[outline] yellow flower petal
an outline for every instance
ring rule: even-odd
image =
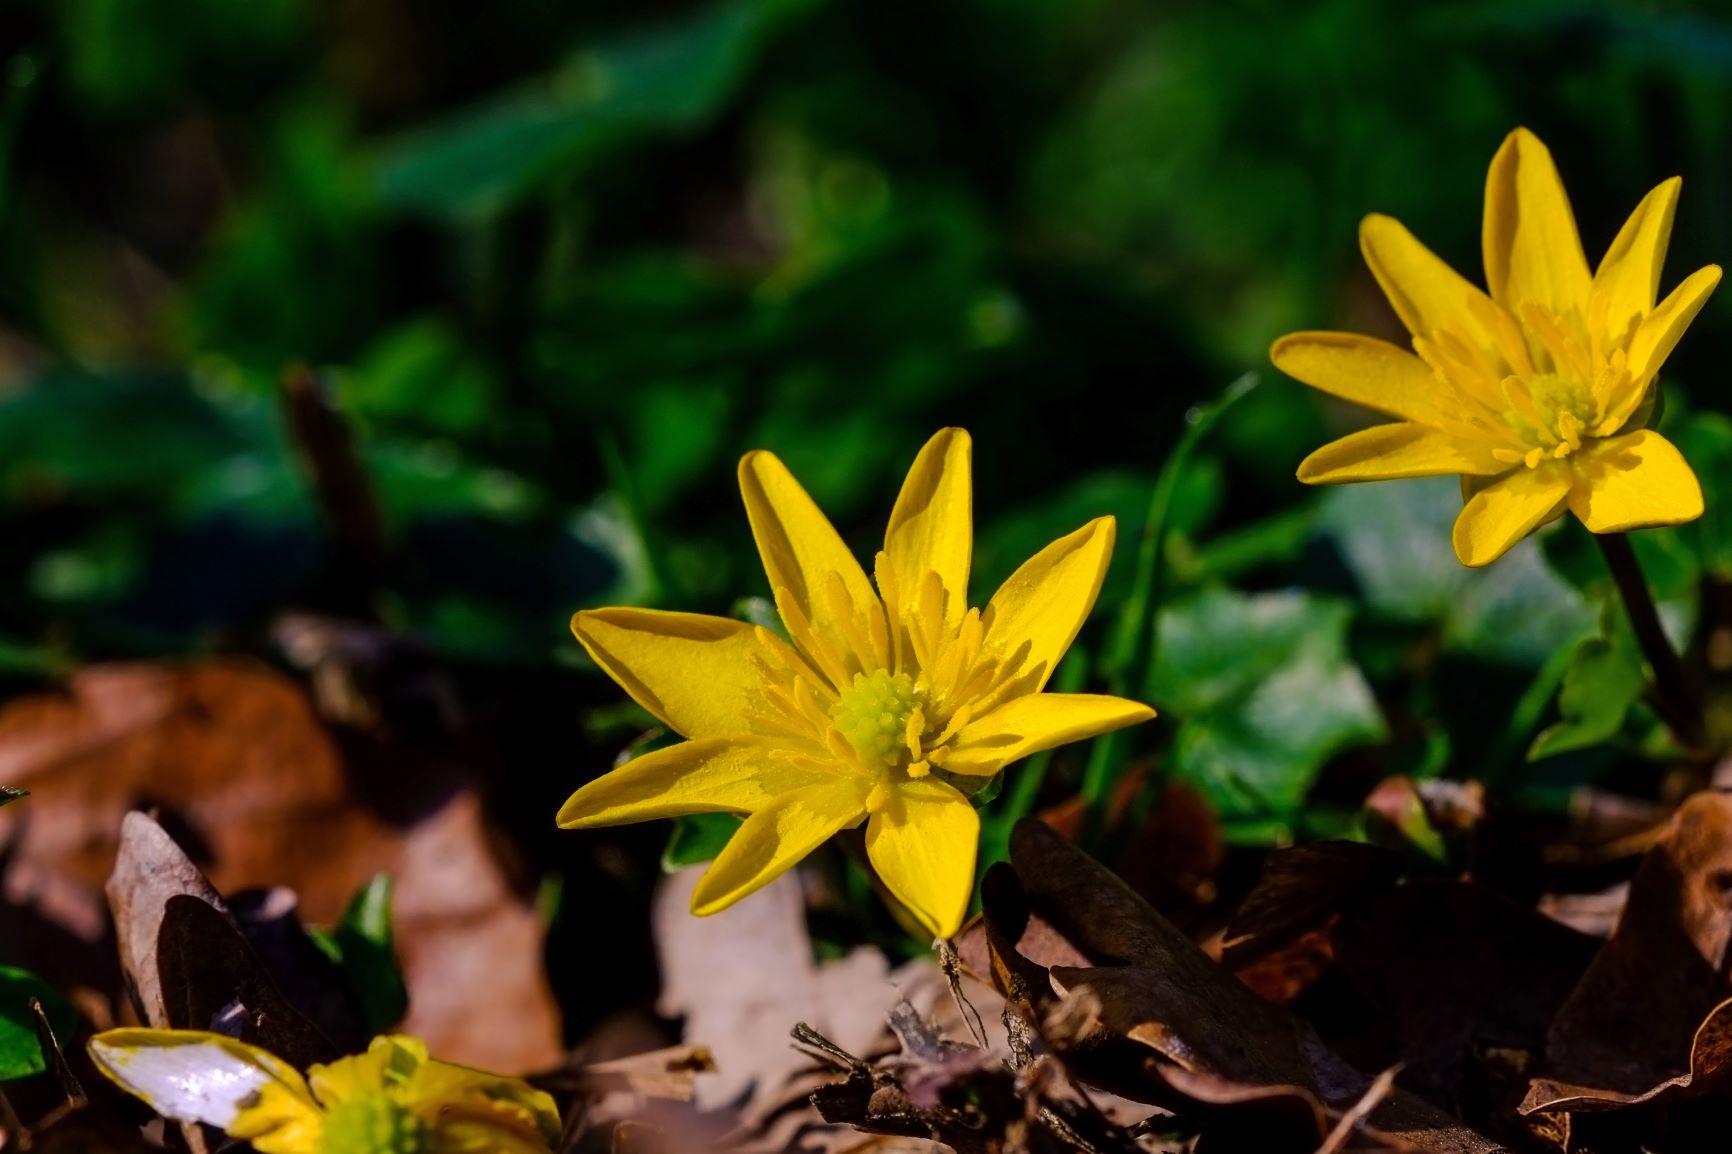
[[[750,525],[772,589],[785,589],[805,619],[821,627],[831,624],[832,615],[824,586],[835,573],[856,607],[876,606],[878,598],[860,565],[817,505],[777,457],[764,450],[747,453],[739,463],[739,482]]]
[[[1402,423],[1376,426],[1344,436],[1317,449],[1301,463],[1296,473],[1299,480],[1313,485],[1454,474],[1495,475],[1510,470],[1510,463],[1498,461],[1486,446],[1454,437],[1418,424]]]
[[[1634,210],[1603,257],[1593,277],[1593,289],[1605,295],[1608,306],[1607,321],[1612,347],[1621,347],[1635,325],[1654,308],[1682,181],[1675,176],[1650,191]]]
[[[438,1124],[438,1154],[544,1154],[562,1132],[556,1103],[548,1094],[515,1077],[507,1077],[446,1062],[426,1060],[403,1085],[400,1096],[405,1105]]]
[[[1652,526],[1681,524],[1698,518],[1705,508],[1699,480],[1675,446],[1664,437],[1650,430],[1639,430],[1630,434],[1592,443],[1570,460],[1576,476],[1569,493],[1570,510],[1594,533],[1610,533]]]
[[[571,630],[597,664],[642,706],[683,737],[710,737],[744,733],[747,727],[741,714],[761,700],[763,677],[752,660],[758,649],[752,624],[714,616],[633,608],[609,608],[578,612],[571,621]]]
[[[1549,151],[1530,131],[1520,127],[1508,135],[1491,163],[1486,185],[1482,244],[1488,287],[1494,300],[1514,312],[1525,301],[1533,301],[1548,307],[1562,319],[1573,313],[1585,320],[1591,278],[1568,199]]]
[[[1564,463],[1552,461],[1533,469],[1521,468],[1479,491],[1467,502],[1454,525],[1453,540],[1458,559],[1466,566],[1477,567],[1491,563],[1558,511],[1570,487],[1570,471]]]
[[[315,1140],[319,1113],[300,1074],[292,1066],[264,1050],[223,1035],[191,1030],[118,1029],[102,1032],[91,1039],[87,1048],[98,1069],[123,1089],[141,1099],[164,1117],[228,1129],[253,1100],[269,1087],[279,1088],[277,1124],[293,1127],[312,1126]]]
[[[952,428],[941,430],[922,448],[908,474],[892,512],[884,541],[886,558],[901,607],[914,604],[927,572],[937,572],[945,592],[945,619],[954,628],[966,611],[972,540],[971,440],[966,430]]]
[[[948,772],[989,776],[1015,761],[1046,749],[1149,720],[1155,716],[1153,708],[1127,699],[1103,695],[1044,693],[1015,699],[966,725],[958,734],[943,768]]]
[[[325,1108],[353,1097],[383,1093],[387,1087],[409,1078],[428,1057],[425,1044],[418,1039],[405,1036],[380,1036],[373,1038],[364,1054],[347,1056],[330,1063],[312,1065],[308,1071],[308,1081],[315,1097]]]
[[[693,889],[691,910],[700,916],[716,913],[774,880],[839,830],[857,824],[865,815],[865,801],[870,781],[851,775],[818,785],[806,787],[774,799],[747,818]]]
[[[894,791],[890,805],[869,820],[865,836],[868,854],[875,870],[887,887],[936,937],[950,937],[960,927],[972,889],[980,823],[975,809],[961,793],[947,784],[930,778],[901,783]]]
[[[1658,372],[1673,349],[1719,283],[1722,274],[1719,266],[1711,265],[1698,270],[1683,281],[1640,323],[1631,339],[1628,355],[1631,373],[1635,380],[1645,382]]]
[[[256,1099],[241,1111],[225,1132],[231,1137],[245,1142],[259,1154],[318,1154],[324,1130],[323,1114],[283,1082],[271,1082],[262,1087]]]
[[[1415,337],[1426,337],[1439,330],[1453,331],[1489,349],[1494,345],[1473,312],[1471,301],[1478,297],[1486,308],[1492,303],[1483,293],[1422,244],[1398,220],[1378,214],[1370,214],[1360,224],[1360,245],[1365,261],[1400,319]]]
[[[1416,355],[1393,344],[1357,334],[1329,332],[1297,332],[1280,338],[1271,349],[1271,361],[1282,371],[1308,385],[1342,399],[1406,420],[1424,423],[1438,416],[1437,391],[1443,387],[1430,367]]]
[[[594,828],[704,812],[753,813],[783,794],[827,780],[823,771],[793,766],[756,740],[746,739],[702,739],[680,743],[639,757],[581,787],[563,805],[556,820],[562,828]]]
[[[1116,523],[1112,517],[1101,517],[1048,545],[1014,572],[994,594],[984,613],[984,650],[1001,660],[1015,662],[1009,679],[1030,677],[1027,693],[1042,689],[1089,614],[1098,595],[1112,555]]]

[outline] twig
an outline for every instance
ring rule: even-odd
[[[283,411],[288,428],[301,454],[318,505],[333,542],[329,595],[343,613],[369,619],[376,618],[376,601],[383,570],[384,544],[383,519],[369,478],[357,452],[350,427],[321,378],[305,366],[288,370],[282,384]]]
[[[981,1049],[987,1048],[988,1040],[980,1014],[961,989],[961,965],[959,957],[950,939],[940,939],[937,943],[938,961],[954,1001],[976,1042]]]
[[[80,1083],[67,1062],[61,1046],[40,999],[32,997],[30,1006],[43,1047],[49,1056],[52,1071],[65,1097],[68,1106],[75,1109],[84,1107],[88,1101]]]

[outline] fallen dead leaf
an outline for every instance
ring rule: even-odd
[[[1542,1075],[1532,1081],[1521,1112],[1607,1110],[1696,1096],[1722,1085],[1732,1070],[1732,988],[1726,972],[1732,929],[1732,794],[1698,793],[1683,804],[1641,862],[1617,926],[1557,1014],[1549,1032]]]
[[[296,891],[308,921],[334,923],[352,893],[379,871],[394,875],[396,933],[412,1001],[404,1030],[422,1036],[441,1058],[513,1073],[549,1067],[560,1057],[558,1016],[542,969],[543,928],[526,898],[513,886],[493,846],[467,770],[446,752],[358,738],[341,740],[321,723],[298,685],[263,665],[237,660],[211,660],[179,665],[142,663],[93,666],[73,676],[63,691],[16,699],[0,710],[0,779],[32,789],[31,804],[0,809],[0,836],[9,857],[0,932],[62,971],[48,975],[60,985],[89,985],[115,998],[121,991],[107,936],[102,884],[113,864],[124,813],[152,807],[222,892],[281,885]]]
[[[1154,1072],[1180,1093],[1203,1105],[1221,1105],[1220,1095],[1229,1094],[1237,1105],[1263,1092],[1296,1088],[1337,1114],[1353,1108],[1374,1082],[1326,1048],[1308,1024],[1259,998],[1105,869],[1038,821],[1023,821],[1011,836],[1011,862],[1030,902],[1096,966],[1052,968],[1053,984],[1065,991],[1088,989],[1098,999],[1100,1019],[1110,1032],[1142,1044],[1160,1057]],[[1424,1150],[1482,1154],[1500,1147],[1413,1095],[1398,1090],[1371,1115],[1380,1133]],[[1328,1133],[1328,1125],[1314,1125],[1313,1145]]]

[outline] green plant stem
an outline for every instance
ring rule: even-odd
[[[1654,600],[1626,533],[1595,534],[1622,599],[1634,632],[1650,670],[1656,707],[1676,738],[1688,750],[1699,750],[1705,741],[1705,727],[1700,702],[1691,687],[1681,659],[1664,632]]]
[[[1136,574],[1104,661],[1109,689],[1114,695],[1140,698],[1146,690],[1157,649],[1156,617],[1165,597],[1167,570],[1165,561],[1174,497],[1182,474],[1197,446],[1227,410],[1252,391],[1260,378],[1249,371],[1232,382],[1216,400],[1187,414],[1187,425],[1156,479],[1138,545]],[[1107,799],[1124,746],[1124,735],[1118,730],[1095,739],[1084,773],[1082,793],[1086,806],[1084,845],[1092,845],[1102,832]]]

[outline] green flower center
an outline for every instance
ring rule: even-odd
[[[1532,406],[1519,406],[1505,417],[1522,441],[1538,452],[1530,455],[1562,458],[1579,447],[1584,435],[1597,419],[1595,397],[1586,385],[1570,376],[1557,373],[1543,373],[1526,378],[1522,381]]]
[[[433,1149],[433,1129],[427,1122],[384,1095],[368,1094],[338,1102],[329,1108],[324,1115],[318,1154],[430,1154]]]
[[[925,705],[925,697],[908,674],[892,674],[883,669],[867,674],[857,674],[830,711],[831,719],[856,752],[869,764],[889,768],[906,760],[910,753],[907,736],[910,717]]]

